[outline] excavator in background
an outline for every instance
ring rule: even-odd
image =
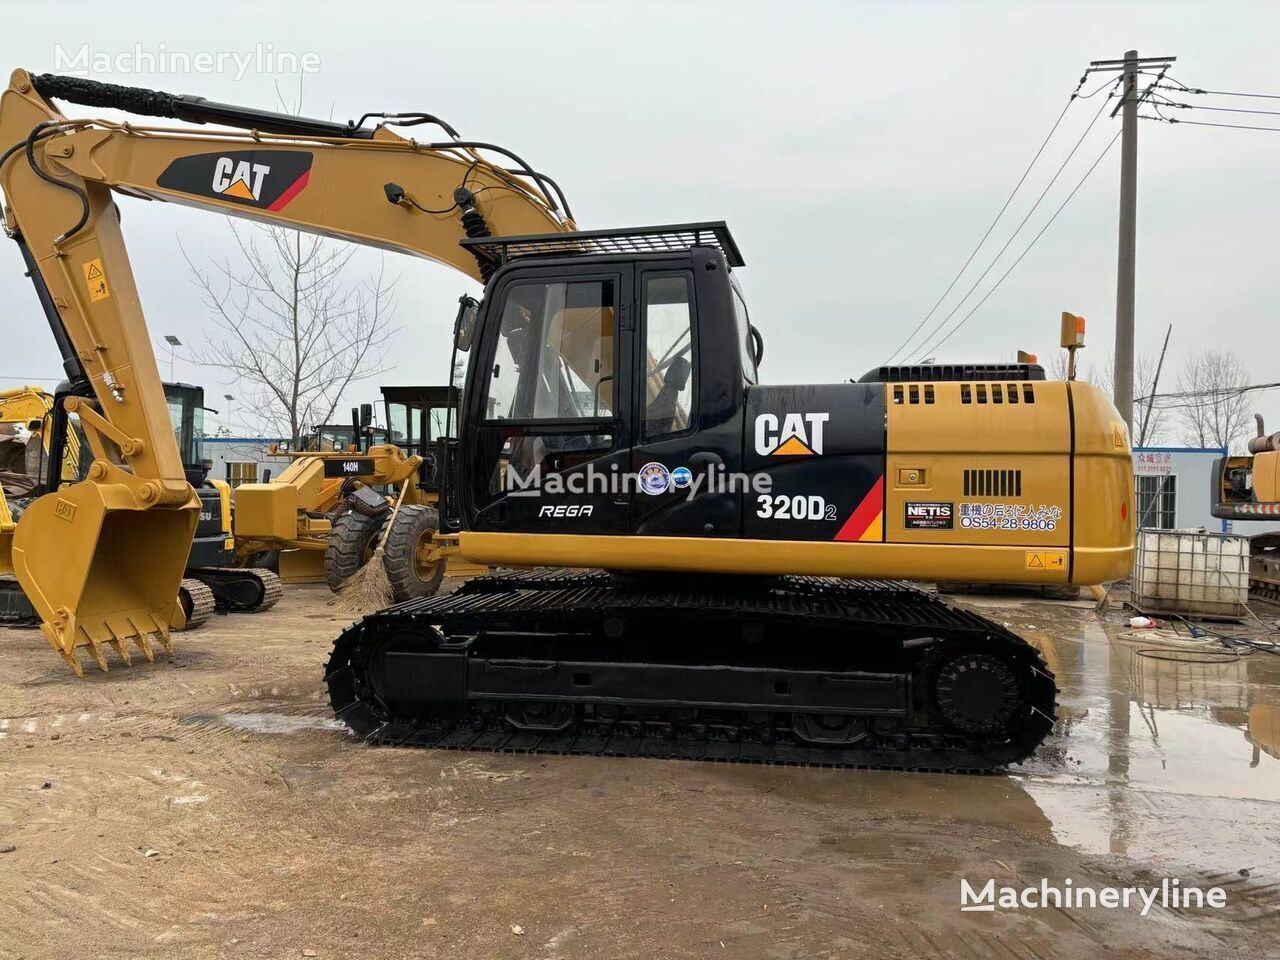
[[[27,499],[37,494],[41,488],[48,456],[47,432],[48,416],[52,406],[52,398],[41,386],[27,385],[0,392],[0,426],[5,432],[0,439],[0,557],[7,558],[0,566],[7,568],[16,522]],[[34,624],[39,618],[22,592],[15,577],[0,575],[0,624]],[[64,452],[62,478],[70,481],[78,480],[79,438],[73,433]],[[24,438],[18,435],[19,428],[29,434]]]
[[[1268,521],[1280,524],[1280,433],[1267,433],[1263,417],[1255,413],[1257,433],[1247,444],[1248,456],[1225,456],[1214,461],[1211,482],[1211,511],[1214,517],[1236,521]],[[1280,531],[1250,535],[1250,593],[1280,603]]]
[[[284,593],[280,576],[271,570],[255,565],[262,553],[240,549],[234,538],[232,492],[227,482],[209,476],[210,465],[200,453],[200,439],[203,435],[204,387],[179,383],[164,383],[164,393],[185,476],[200,500],[201,510],[179,595],[190,629],[193,620],[201,623],[215,612],[226,613],[237,612],[254,613],[271,609]],[[190,581],[202,584],[205,590],[197,590]]]
[[[201,500],[200,520],[188,559],[188,569],[179,586],[179,602],[186,616],[185,630],[197,627],[218,612],[257,612],[272,607],[283,593],[278,576],[271,571],[237,565],[232,537],[230,491],[228,484],[207,478],[208,467],[199,456],[198,441],[202,434],[203,388],[187,384],[163,384],[170,419],[186,474]],[[24,470],[0,472],[4,495],[0,496],[0,551],[10,549],[17,518],[32,497],[83,480],[81,459],[82,431],[74,417],[58,435],[61,449],[51,449],[51,416],[57,404],[54,396],[41,387],[31,385],[0,393],[0,424],[25,426],[32,436],[24,445]],[[14,578],[0,577],[0,623],[12,625],[39,624],[39,615]]]
[[[111,193],[175,202],[430,258],[485,283],[483,300],[463,300],[455,323],[454,350],[469,356],[456,438],[439,439],[440,507],[390,531],[425,569],[453,557],[499,566],[545,568],[473,578],[452,594],[407,601],[362,618],[337,638],[324,672],[334,713],[366,741],[428,746],[963,771],[996,770],[1030,755],[1054,725],[1056,685],[1039,652],[1003,625],[897,579],[1096,584],[1127,575],[1133,554],[1132,467],[1126,427],[1107,397],[1085,382],[1050,382],[1032,363],[876,367],[855,383],[773,386],[759,382],[764,339],[749,316],[738,278],[745,260],[722,221],[578,231],[557,183],[502,146],[469,140],[432,114],[368,114],[348,124],[271,113],[184,96],[17,70],[0,100],[0,172],[7,228],[22,249],[71,375],[94,392],[79,405],[95,460],[86,482],[32,504],[15,531],[14,568],[41,601],[47,637],[65,653],[166,630],[182,562],[162,548],[189,540],[198,506],[181,473],[175,443],[158,428],[162,395]],[[209,130],[64,118],[53,99],[228,128]],[[399,135],[393,127],[437,126],[442,138],[424,142]]]

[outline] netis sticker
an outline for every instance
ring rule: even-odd
[[[930,502],[909,501],[905,502],[904,525],[906,529],[954,529],[954,504],[950,502]]]

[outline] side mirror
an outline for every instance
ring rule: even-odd
[[[454,341],[456,349],[461,352],[468,352],[471,345],[480,304],[476,299],[467,295],[462,295],[459,299],[459,307],[455,322]]]
[[[373,421],[373,405],[369,403],[360,404],[359,413],[361,428],[369,427]]]

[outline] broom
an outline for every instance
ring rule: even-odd
[[[384,608],[392,604],[394,599],[390,583],[383,564],[384,547],[408,488],[410,481],[415,478],[411,476],[404,481],[380,542],[368,561],[342,584],[330,604],[350,613],[363,613]]]

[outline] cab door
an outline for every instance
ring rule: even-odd
[[[631,305],[632,270],[629,265],[604,265],[585,273],[582,267],[514,271],[492,291],[468,401],[466,439],[466,491],[471,530],[590,534],[626,532],[629,521],[629,499],[621,483],[630,455],[631,337],[624,320]]]

